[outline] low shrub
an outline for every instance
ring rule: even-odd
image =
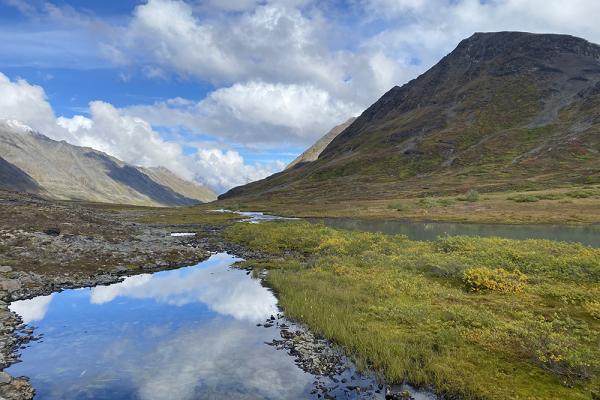
[[[387,206],[388,209],[392,209],[398,211],[405,211],[407,210],[407,206],[404,204],[400,202],[391,202],[393,203],[389,203]]]
[[[526,275],[517,270],[513,271],[508,271],[502,268],[493,269],[485,267],[478,267],[465,270],[463,280],[467,286],[472,291],[483,291],[487,290],[504,293],[519,292],[523,290],[527,283],[527,279]]]
[[[513,322],[509,326],[510,336],[516,339],[518,348],[530,357],[534,363],[538,364],[547,370],[562,378],[564,385],[571,386],[591,378],[598,367],[598,361],[591,359],[584,349],[583,343],[595,340],[593,332],[583,323],[567,318],[560,318],[556,315],[550,318],[525,313],[523,318]],[[576,337],[570,332],[578,332]]]
[[[430,198],[423,198],[418,201],[418,205],[422,208],[426,208],[426,209],[435,207],[438,205],[436,201],[434,199]]]
[[[600,301],[592,301],[583,304],[584,309],[586,310],[589,315],[596,319],[600,320]]]
[[[533,202],[537,202],[541,199],[539,197],[531,195],[517,195],[515,196],[509,197],[508,200],[512,200],[512,201],[520,203]]]
[[[598,190],[590,189],[579,189],[566,193],[567,196],[573,198],[587,198],[595,196],[597,196],[600,194]]]
[[[479,200],[480,196],[479,192],[475,190],[472,189],[467,192],[465,199],[470,202],[475,202]]]

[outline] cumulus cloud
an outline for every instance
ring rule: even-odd
[[[220,174],[205,175],[195,177],[198,179],[202,179],[211,187],[230,188],[261,179],[277,171],[282,170],[285,166],[284,162],[278,161],[266,164],[262,164],[246,165],[243,159],[238,152],[230,150],[225,151],[220,149],[199,149],[194,159],[200,170],[216,171],[220,171]]]
[[[178,144],[164,141],[158,133],[154,131],[149,123],[142,119],[125,115],[111,104],[100,101],[94,101],[89,104],[90,114],[90,119],[79,115],[72,118],[66,118],[62,117],[57,120],[57,124],[67,129],[70,133],[69,141],[82,146],[88,146],[107,153],[133,164],[144,166],[155,166],[159,163],[186,178],[191,179],[193,174],[182,161],[183,156],[181,148]]]
[[[370,60],[375,57],[381,58],[388,56],[365,47],[356,52],[334,46],[331,39],[331,22],[315,7],[303,12],[298,6],[308,2],[269,2],[252,6],[250,2],[242,4],[243,12],[207,18],[195,14],[192,5],[182,1],[162,0],[151,0],[137,7],[130,23],[125,30],[124,39],[114,45],[138,63],[152,63],[182,76],[210,82],[220,85],[257,81],[273,83],[310,85],[326,92],[336,100],[363,106],[374,100],[398,80],[408,77],[403,74],[402,65],[398,65],[383,86],[370,65]]]
[[[44,134],[56,140],[65,140],[73,145],[92,147],[131,164],[149,167],[156,166],[164,166],[186,179],[192,179],[205,184],[219,193],[234,186],[265,177],[283,167],[279,163],[247,165],[239,153],[233,150],[224,150],[217,148],[198,147],[194,154],[184,154],[181,144],[165,140],[147,121],[139,117],[130,115],[124,110],[102,101],[94,101],[89,104],[90,116],[56,117],[42,87],[30,84],[24,80],[12,81],[0,72],[0,119],[8,119],[21,121]]]
[[[387,28],[364,40],[364,46],[374,49],[376,48],[389,54],[405,55],[414,59],[422,70],[434,64],[442,56],[453,49],[459,41],[478,31],[501,31],[505,30],[528,31],[543,33],[560,33],[576,35],[595,42],[600,42],[600,27],[591,16],[600,14],[600,3],[594,0],[577,0],[566,2],[558,0],[504,0],[490,1],[468,0],[433,0],[429,1],[413,0],[366,0],[362,2],[369,20],[386,21]]]
[[[125,297],[139,299],[152,299],[158,302],[181,306],[187,304],[200,302],[205,304],[212,310],[220,314],[230,316],[236,319],[249,321],[254,323],[263,321],[271,315],[277,312],[276,299],[272,293],[261,286],[260,282],[248,278],[245,273],[238,271],[232,271],[227,268],[235,259],[225,254],[217,254],[196,266],[188,269],[153,275],[146,274],[127,278],[122,282],[107,286],[99,286],[91,289],[90,300],[92,304],[103,304],[111,301],[118,297]]]
[[[285,84],[275,84],[256,81],[240,83],[213,91],[201,102],[193,102],[182,99],[174,99],[152,105],[127,107],[127,112],[145,119],[158,126],[177,126],[201,132],[208,132],[221,138],[251,147],[274,147],[281,146],[283,138],[289,144],[306,145],[349,116],[357,115],[361,109],[359,105],[341,101],[332,97],[328,92],[311,85]]]
[[[23,79],[19,79],[12,81],[5,75],[0,72],[0,118],[5,119],[14,119],[22,121],[37,129],[54,129],[55,116],[43,88],[39,86],[30,84]]]
[[[53,295],[49,295],[45,296],[39,296],[32,299],[14,301],[9,308],[20,316],[25,324],[35,321],[40,321],[44,319],[52,299]]]

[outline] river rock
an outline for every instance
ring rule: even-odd
[[[9,383],[12,381],[12,377],[7,373],[3,371],[1,371],[0,374],[0,385],[4,385]]]
[[[6,266],[6,265],[4,266],[0,266],[0,273],[5,273],[12,272],[12,270],[13,270],[11,266]]]
[[[54,228],[49,228],[43,231],[46,235],[53,236],[59,236],[61,231],[60,230],[59,228],[56,228],[52,227]]]
[[[4,280],[0,281],[0,289],[4,291],[11,292],[18,290],[21,288],[21,283],[19,280],[13,279],[6,279],[8,280]]]

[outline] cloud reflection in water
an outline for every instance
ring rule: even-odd
[[[90,301],[94,304],[103,304],[111,301],[118,297],[125,297],[139,299],[151,299],[160,302],[179,306],[199,302],[206,304],[213,311],[239,319],[255,322],[263,321],[272,314],[277,312],[277,302],[275,296],[269,291],[262,287],[258,281],[250,279],[244,274],[231,274],[227,267],[235,260],[231,256],[218,254],[213,256],[201,266],[151,275],[145,274],[126,278],[123,282],[107,286],[99,286],[91,289]]]
[[[29,323],[35,321],[39,321],[43,320],[48,310],[49,305],[52,299],[53,294],[46,296],[39,296],[32,299],[16,301],[10,304],[10,309],[20,315],[24,323]]]
[[[254,326],[257,321],[262,321],[277,311],[275,296],[244,272],[227,268],[237,259],[226,254],[217,254],[196,266],[176,270],[130,277],[117,284],[89,289],[70,290],[13,304],[13,308],[28,321],[39,320],[38,333],[44,333],[44,340],[22,351],[22,363],[15,364],[7,370],[12,374],[29,376],[39,398],[77,399],[82,398],[109,399],[259,399],[306,398],[312,388],[313,376],[300,370],[287,354],[264,344],[279,336],[278,331]]]

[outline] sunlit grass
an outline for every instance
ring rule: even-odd
[[[540,240],[520,241],[496,238],[444,237],[432,242],[411,241],[405,237],[359,232],[342,231],[300,222],[260,224],[236,224],[227,231],[227,238],[286,260],[266,262],[270,270],[266,282],[275,289],[287,314],[303,322],[342,346],[363,366],[368,365],[382,372],[392,382],[410,381],[423,386],[432,385],[438,392],[473,399],[589,399],[591,391],[598,390],[600,362],[600,322],[596,317],[600,288],[600,250],[579,245]],[[479,283],[493,280],[493,284],[477,286],[476,292],[464,272],[474,270]]]

